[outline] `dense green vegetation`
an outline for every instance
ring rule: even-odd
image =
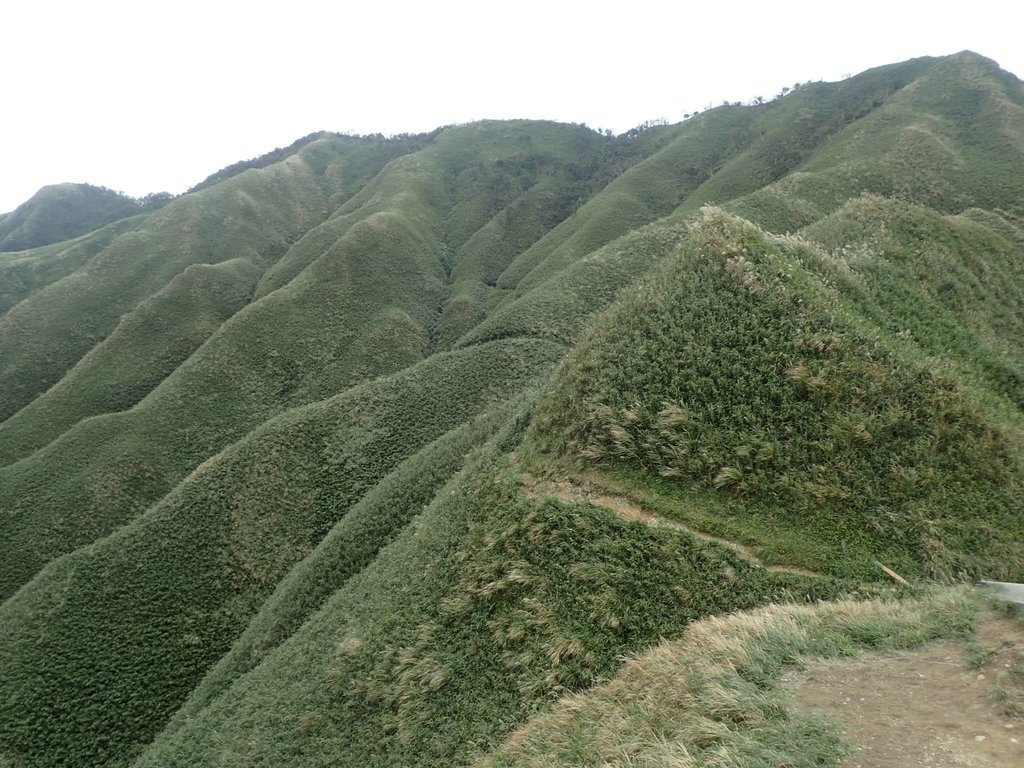
[[[722,515],[792,534],[812,521],[815,529],[808,552],[795,551],[795,563],[819,570],[868,576],[879,557],[907,572],[941,579],[968,578],[995,571],[1004,579],[1024,578],[1024,523],[1019,514],[1023,480],[1019,429],[1010,429],[958,383],[950,367],[969,355],[990,359],[966,326],[950,320],[943,328],[941,299],[928,300],[926,281],[899,281],[891,254],[875,253],[867,269],[882,271],[884,279],[859,279],[857,263],[838,259],[815,245],[797,239],[770,237],[756,227],[710,208],[689,227],[686,244],[601,318],[568,358],[534,425],[539,442],[557,456],[566,452],[592,462],[628,465],[680,485],[680,492],[714,491],[721,497]],[[933,361],[936,333],[917,342],[918,326],[945,331],[946,365]],[[992,337],[1019,340],[1015,327],[1021,315],[1006,307],[1013,320],[985,327]],[[995,370],[998,385],[1014,384],[1016,357]],[[888,309],[881,317],[864,317],[859,304]],[[832,286],[842,280],[858,286],[847,294]],[[875,324],[899,314],[898,328]],[[944,227],[934,221],[939,244]]]
[[[201,757],[218,765],[241,765],[257,759],[277,763],[303,754],[345,765],[368,760],[375,765],[463,763],[484,751],[538,702],[564,691],[577,690],[614,670],[623,651],[636,650],[677,632],[694,618],[789,595],[831,596],[837,587],[795,577],[779,578],[742,561],[728,550],[620,520],[591,506],[529,500],[520,493],[518,476],[505,465],[499,441],[476,456],[409,529],[362,572],[348,581],[302,628],[179,729],[161,736],[139,765],[187,765]],[[247,737],[252,729],[268,734],[256,745]],[[420,576],[410,581],[410,568]]]
[[[393,138],[320,133],[218,172],[184,196],[135,208],[131,217],[73,232],[48,228],[56,240],[0,259],[0,766],[454,765],[605,761],[609,749],[647,756],[644,739],[579,725],[557,700],[573,693],[597,723],[616,718],[643,733],[647,714],[617,711],[603,692],[633,685],[650,649],[667,681],[694,664],[687,638],[709,617],[762,606],[887,595],[884,602],[765,609],[737,645],[765,684],[793,654],[904,644],[960,631],[961,596],[895,602],[884,566],[917,583],[1024,578],[1024,308],[1024,85],[982,57],[966,53],[882,67],[838,83],[808,83],[769,103],[720,106],[675,125],[645,125],[619,136],[545,121],[486,121]],[[666,704],[649,691],[654,715],[671,710],[680,745],[692,751],[688,727],[727,736],[707,708],[758,682],[716,656],[687,696]],[[771,761],[810,732],[772,718],[773,694],[766,688],[735,713],[762,737],[730,729],[742,759]],[[808,738],[800,761],[834,757],[836,741]],[[604,492],[635,506],[633,517],[597,498]]]
[[[112,190],[87,184],[60,184],[43,187],[29,200],[10,213],[0,214],[0,252],[15,252],[61,242],[90,232],[112,222],[143,212],[155,210],[171,199],[166,193],[150,195],[139,200]]]

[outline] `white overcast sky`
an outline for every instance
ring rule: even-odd
[[[996,60],[1004,68],[1024,78],[1024,4],[1017,0],[976,0],[964,3],[861,0],[853,2],[601,1],[517,0],[500,3],[435,0],[232,2],[220,0],[12,0],[0,14],[0,68],[4,109],[0,121],[0,212],[11,210],[46,183],[89,182],[138,195],[160,191],[181,192],[223,166],[264,153],[316,130],[387,134],[426,131],[440,125],[486,118],[540,118],[576,122],[620,132],[649,119],[680,120],[685,113],[723,102],[771,96],[798,81],[834,80],[883,64],[970,49]]]

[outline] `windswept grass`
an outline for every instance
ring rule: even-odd
[[[631,467],[688,488],[716,494],[734,515],[759,522],[768,529],[813,528],[812,546],[796,564],[820,571],[873,576],[878,558],[907,573],[945,580],[997,572],[1007,579],[1024,574],[1019,514],[1023,478],[1019,433],[982,409],[953,372],[910,352],[869,318],[824,276],[850,268],[809,242],[772,236],[721,211],[709,210],[692,227],[690,239],[655,272],[604,314],[567,359],[549,396],[541,403],[532,434],[553,454],[565,451],[581,460]],[[913,308],[888,304],[892,318]]]
[[[769,104],[721,106],[676,125],[647,125],[619,136],[543,121],[486,121],[391,139],[321,134],[225,170],[167,206],[60,245],[0,255],[0,462],[0,644],[0,766],[442,766],[560,760],[568,762],[803,764],[835,755],[837,741],[816,725],[785,717],[770,687],[780,667],[805,653],[839,653],[918,642],[964,625],[961,595],[802,609],[791,604],[892,593],[880,563],[913,581],[1024,577],[1024,368],[1023,86],[980,56],[966,54],[884,67],[836,84],[808,84]],[[683,527],[626,521],[600,505],[524,495],[525,472],[599,486]],[[691,530],[744,542],[744,556]],[[756,615],[697,621],[780,602]],[[765,569],[757,562],[802,566],[817,573]]]
[[[476,453],[466,467],[371,565],[348,581],[296,632],[194,716],[159,737],[138,762],[138,766],[230,765],[263,760],[277,765],[300,764],[314,754],[319,761],[377,766],[464,764],[497,745],[512,726],[562,692],[580,690],[618,669],[622,653],[637,651],[680,630],[695,618],[773,599],[834,596],[840,589],[834,582],[771,575],[724,550],[675,532],[624,521],[593,506],[529,499],[521,493],[521,478],[509,468],[502,451],[517,439],[511,431]]]
[[[502,747],[476,764],[479,768],[584,766],[666,766],[716,768],[731,766],[787,766],[811,768],[835,761],[849,751],[836,727],[791,712],[777,682],[782,671],[807,659],[855,655],[865,651],[906,648],[941,638],[962,639],[971,632],[976,605],[963,590],[937,593],[902,601],[845,601],[807,606],[772,606],[691,624],[679,640],[663,641],[657,648],[628,661],[612,681],[563,699],[549,712],[538,716],[510,736]]]
[[[122,315],[163,287],[189,265],[244,258],[261,267],[280,257],[289,245],[308,225],[309,211],[322,208],[322,193],[308,169],[275,166],[180,199],[149,215],[146,222],[121,235],[79,269],[35,292],[0,318],[0,420],[10,416],[55,383],[88,352],[116,327]]]
[[[140,513],[178,483],[195,466],[285,408],[324,399],[357,383],[410,366],[430,354],[428,331],[440,302],[443,275],[437,242],[440,211],[430,203],[430,176],[414,168],[404,177],[408,187],[424,186],[424,196],[407,194],[394,200],[393,210],[375,213],[351,228],[293,281],[232,316],[190,357],[131,410],[97,416],[79,423],[40,451],[0,470],[0,509],[7,511],[7,535],[0,543],[0,594],[8,594],[51,558],[99,538]],[[268,170],[247,172],[228,181],[238,183]],[[199,194],[213,194],[221,187],[214,187]]]
[[[950,57],[918,60],[870,71],[820,93],[821,86],[800,89],[782,102],[786,103],[804,92],[820,95],[823,105],[851,90],[862,91],[874,108],[827,136],[790,175],[739,198],[708,194],[693,198],[689,208],[709,199],[719,203],[732,199],[726,208],[775,232],[795,231],[835,211],[852,197],[865,192],[928,206],[942,213],[958,213],[970,207],[1019,209],[1024,189],[1024,182],[1016,170],[1024,160],[1024,139],[1018,127],[1024,119],[1024,89],[1016,78],[1000,71],[992,61],[967,52]],[[808,127],[819,123],[808,119]]]

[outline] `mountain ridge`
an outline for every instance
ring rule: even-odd
[[[676,125],[649,125],[616,137],[553,121],[485,121],[390,139],[313,133],[280,152],[223,169],[185,196],[66,241],[0,256],[0,681],[0,766],[312,765],[463,765],[482,759],[557,698],[615,676],[624,655],[642,652],[700,619],[777,601],[802,602],[890,594],[881,562],[916,583],[1024,579],[1024,327],[1024,138],[1024,84],[981,56],[967,53],[882,66],[838,83],[809,83],[767,104],[721,106]],[[589,503],[523,493],[525,476],[595,481],[679,526],[647,527]],[[765,569],[759,562],[795,565],[822,577]],[[717,535],[758,554],[753,562],[714,540]]]

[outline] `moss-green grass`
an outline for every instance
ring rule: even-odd
[[[868,192],[926,205],[944,213],[957,213],[971,207],[1019,209],[1024,183],[1016,170],[1024,159],[1024,139],[1018,127],[1024,117],[1024,92],[1019,81],[998,70],[994,63],[974,54],[966,53],[940,59],[922,59],[864,73],[824,92],[815,110],[843,104],[847,95],[857,95],[857,102],[873,108],[855,113],[855,120],[835,124],[836,131],[824,134],[812,153],[806,154],[792,174],[741,197],[707,194],[694,196],[685,206],[689,211],[707,199],[722,203],[733,200],[726,208],[775,232],[795,231],[832,212],[857,193]],[[784,100],[783,104],[806,92],[818,95],[819,85],[810,90],[805,87]],[[811,114],[804,109],[799,121]]]
[[[0,425],[0,465],[7,464],[45,445],[82,419],[99,414],[126,410],[139,401],[170,374],[231,316],[248,302],[260,273],[257,267],[242,258],[213,265],[192,265],[175,277],[164,287],[124,316],[116,328],[55,385]]]
[[[335,546],[314,558],[336,557],[334,579],[340,583],[364,566],[416,511],[387,508],[370,496],[361,510],[358,502],[400,463],[451,429],[530,385],[554,363],[562,349],[550,343],[511,340],[436,357],[391,378],[376,381],[334,398],[284,413],[192,472],[156,506],[109,537],[55,560],[0,607],[0,622],[6,629],[0,641],[0,749],[28,765],[79,765],[125,761],[150,740],[214,662],[221,657],[296,563],[312,553],[325,538]],[[311,612],[334,583],[327,572],[299,574],[298,599],[279,610],[276,628],[292,629],[303,615],[281,616],[304,605]],[[481,434],[479,424],[475,435],[460,436],[428,452],[425,458],[439,465],[423,468],[441,474],[413,496],[421,500],[453,470],[452,463]],[[383,490],[391,504],[406,503],[394,487]],[[333,527],[354,511],[357,519],[330,534]]]
[[[199,192],[78,241],[0,257],[0,398],[8,397],[0,439],[20,460],[0,468],[0,621],[0,765],[227,765],[459,765],[486,758],[518,727],[559,700],[614,677],[622,662],[706,616],[775,601],[802,601],[889,589],[878,561],[914,580],[1022,576],[1021,316],[1021,83],[973,54],[887,66],[837,84],[809,84],[770,104],[720,107],[676,126],[646,126],[618,137],[548,121],[487,121],[398,138],[320,135],[271,156],[231,167]],[[520,469],[578,474],[667,518],[750,545],[765,562],[812,567],[824,577],[771,571],[684,531],[623,521],[599,506],[523,496]],[[229,293],[169,301],[194,275],[220,275],[247,261]],[[771,234],[728,213],[696,210],[708,199],[790,238]],[[573,351],[553,380],[544,378],[569,347]],[[880,629],[859,627],[869,641],[884,644]],[[171,306],[203,331],[171,321]]]
[[[626,169],[577,211],[516,258],[502,274],[498,282],[499,287],[514,288],[521,292],[536,286],[573,262],[631,230],[651,222],[671,212],[728,158],[748,141],[753,112],[749,109],[728,107],[714,110],[683,124],[674,140],[639,162]]]
[[[233,258],[245,258],[261,267],[281,256],[288,244],[308,226],[308,211],[322,208],[322,193],[309,171],[301,168],[276,166],[233,178],[222,185],[177,200],[149,216],[146,222],[119,236],[78,270],[40,289],[0,317],[0,419],[8,417],[59,380],[80,359],[115,328],[122,315],[165,285],[190,264],[226,261]]]
[[[137,214],[141,207],[135,200],[112,190],[87,184],[66,184],[47,185],[15,210],[0,217],[0,252],[24,250],[66,241],[100,228],[112,222]]]
[[[992,573],[1007,580],[1024,574],[1019,541],[1024,532],[1019,514],[1024,468],[1021,463],[1021,433],[984,408],[955,369],[906,348],[904,341],[876,323],[827,278],[851,268],[816,246],[795,239],[777,238],[720,211],[709,210],[692,226],[691,239],[657,271],[606,312],[568,358],[549,396],[542,402],[533,433],[539,445],[557,456],[566,451],[578,461],[627,466],[677,483],[684,494],[693,489],[717,494],[730,515],[783,531],[814,530],[796,563],[816,570],[873,577],[876,558],[916,576],[949,579]],[[877,298],[893,317],[928,313],[894,302],[882,291]]]
[[[361,573],[347,581],[300,629],[192,718],[157,739],[137,765],[242,765],[256,760],[295,766],[312,759],[340,764],[389,765],[461,765],[486,751],[532,711],[563,691],[580,690],[618,668],[621,655],[674,633],[695,617],[787,596],[823,597],[839,591],[834,583],[771,575],[724,550],[683,535],[625,522],[593,506],[529,499],[521,493],[521,477],[507,466],[500,441],[476,456],[404,533]]]
[[[141,215],[111,224],[69,242],[61,242],[21,252],[9,253],[0,253],[0,314],[5,313],[12,307],[38,290],[75,271],[109,245],[115,237],[136,227],[145,217]]]
[[[406,194],[393,201],[393,209],[373,214],[350,228],[294,280],[232,316],[189,358],[130,410],[100,415],[81,422],[40,451],[0,470],[0,509],[7,510],[9,535],[4,540],[3,593],[7,593],[48,559],[105,535],[162,496],[196,465],[284,408],[323,399],[369,378],[399,370],[424,358],[429,352],[429,331],[442,296],[443,271],[438,244],[440,210],[432,203],[430,179],[415,166],[405,177],[407,189],[418,183],[426,188],[421,195]],[[247,172],[224,183],[244,183],[268,170]],[[213,194],[220,188],[215,186],[199,194]]]
[[[467,345],[490,339],[517,336],[549,338],[569,344],[576,342],[595,313],[606,308],[618,294],[679,247],[686,234],[686,227],[656,224],[634,230],[572,264],[514,300],[498,306],[459,340],[459,345]]]

